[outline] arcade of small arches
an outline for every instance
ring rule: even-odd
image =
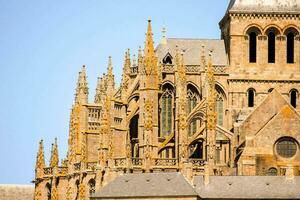
[[[286,42],[286,47],[285,51],[286,59],[286,63],[291,64],[295,63],[295,52],[297,52],[295,41],[300,39],[299,38],[299,32],[297,27],[286,27],[283,31],[275,25],[266,27],[264,31],[260,27],[253,25],[247,29],[245,34],[248,41],[249,53],[249,62],[252,63],[256,63],[257,61],[257,56],[259,52],[258,45],[260,38],[265,38],[267,39],[268,59],[268,63],[276,63],[276,53],[277,51],[276,40],[285,40]]]
[[[91,178],[88,182],[88,189],[89,195],[93,195],[91,194],[95,193],[96,182],[94,178]],[[74,194],[75,194],[75,200],[77,200],[81,197],[79,197],[80,189],[80,182],[78,178],[75,182],[75,186],[76,190]],[[50,183],[48,181],[45,186],[47,194],[47,199],[50,200],[51,200],[52,192],[51,188],[52,188]],[[59,183],[59,178],[57,178],[55,184],[56,184],[56,188],[58,187]]]

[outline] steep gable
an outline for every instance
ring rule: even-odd
[[[289,105],[279,92],[275,89],[274,89],[260,105],[243,121],[240,127],[240,133],[241,133],[240,137],[241,141],[245,141],[245,136],[250,136],[254,135],[266,125],[281,109],[284,105]]]

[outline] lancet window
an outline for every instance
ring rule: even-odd
[[[174,101],[174,91],[172,87],[170,86],[168,86],[164,88],[164,91],[161,98],[160,105],[161,110],[160,112],[161,124],[160,122],[161,127],[160,136],[162,136],[163,137],[171,134],[173,130],[173,113],[174,107],[173,109]]]

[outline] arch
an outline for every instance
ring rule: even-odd
[[[94,178],[92,178],[88,181],[89,191],[89,195],[91,195],[96,192],[95,191],[96,182]]]
[[[171,158],[175,158],[175,147],[173,146],[170,146],[166,147],[161,150],[160,149],[159,156],[160,158],[164,158],[168,159]]]
[[[224,91],[226,91],[222,84],[221,85],[218,81],[217,83],[216,81],[215,86],[216,91],[221,93],[225,99],[226,101],[227,99],[226,92]]]
[[[201,90],[198,85],[191,81],[187,81],[187,89],[189,86],[194,87],[194,88],[197,92],[199,95],[201,101],[202,99]]]
[[[284,33],[286,37],[286,62],[291,64],[294,63],[295,57],[295,39],[298,34],[299,36],[299,34],[298,30],[293,27],[290,27],[286,29]]]
[[[131,156],[134,158],[138,158],[139,156],[139,136],[138,129],[139,119],[139,115],[135,115],[130,121],[129,128],[130,139],[131,151]]]
[[[282,34],[283,32],[283,35],[285,35],[290,32],[292,32],[296,35],[294,36],[298,36],[300,32],[300,31],[299,27],[296,26],[292,24],[289,25],[285,26],[287,27],[284,27]]]
[[[280,32],[277,27],[272,26],[268,28],[265,32],[266,36],[267,34],[268,40],[268,63],[275,63],[276,49],[276,36],[281,34],[280,33]]]
[[[297,90],[296,89],[292,89],[289,94],[290,94],[290,104],[295,108],[297,108],[297,105],[298,101],[297,103],[298,98],[298,94],[299,95]]]
[[[245,36],[246,34],[248,37],[249,56],[249,62],[252,63],[256,63],[257,59],[257,41],[258,35],[261,35],[263,30],[256,25],[252,25],[247,28]]]
[[[249,88],[251,89],[248,89],[247,93],[248,101],[248,107],[254,107],[255,103],[255,95],[256,93],[254,89],[253,88]]]
[[[175,88],[175,87],[174,83],[169,80],[164,80],[162,83],[162,88],[169,87]]]
[[[278,32],[278,35],[282,35],[283,34],[282,30],[278,25],[274,24],[270,24],[268,25],[264,28],[263,36],[264,35],[268,35],[268,32],[272,30],[273,31]]]
[[[204,159],[204,140],[200,139],[195,141],[189,145],[189,158],[200,159]]]
[[[164,57],[162,61],[164,65],[165,64],[169,64],[172,65],[172,62],[173,58],[169,52],[168,52],[165,57]]]
[[[256,24],[251,24],[247,26],[244,30],[244,35],[250,35],[248,34],[252,31],[254,31],[258,34],[256,35],[262,35],[263,31],[262,27],[260,25]]]
[[[173,126],[174,120],[174,108],[175,96],[174,87],[170,84],[164,84],[162,88],[163,88],[163,93],[161,97],[160,98],[160,137],[162,137],[170,135],[172,133],[174,125]]]
[[[268,176],[277,176],[277,172],[278,173],[276,168],[274,167],[272,167],[268,169]]]
[[[44,186],[46,187],[47,197],[48,200],[51,200],[51,185],[49,182]]]

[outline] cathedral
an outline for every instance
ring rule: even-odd
[[[35,200],[44,200],[133,199],[186,199],[190,200],[205,199],[269,199],[276,198],[283,199],[300,198],[300,98],[300,0],[231,0],[224,16],[220,21],[221,39],[168,38],[163,30],[161,41],[155,47],[152,36],[151,20],[148,20],[144,49],[140,47],[135,58],[128,48],[125,53],[122,77],[120,86],[115,85],[112,58],[108,57],[107,72],[99,78],[93,103],[89,101],[89,91],[85,65],[79,73],[74,104],[71,109],[69,128],[68,151],[66,158],[59,160],[57,140],[53,143],[49,165],[45,163],[43,141],[39,144],[35,172]]]

